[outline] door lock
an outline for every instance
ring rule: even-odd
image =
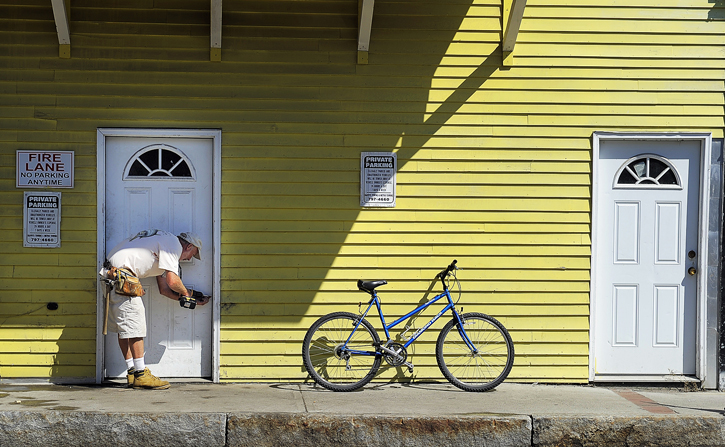
[[[690,276],[694,276],[697,272],[696,268],[695,267],[691,267],[688,269],[688,273]]]

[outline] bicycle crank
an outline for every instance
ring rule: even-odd
[[[386,361],[392,366],[398,366],[405,365],[410,373],[414,372],[413,371],[414,365],[406,360],[407,358],[407,352],[405,348],[400,344],[396,343],[392,343],[389,347],[384,346],[380,346],[379,349],[384,352],[383,356]]]

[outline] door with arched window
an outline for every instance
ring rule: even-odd
[[[596,289],[592,290],[593,366],[596,380],[666,380],[667,376],[692,376],[696,375],[697,341],[697,306],[698,214],[700,176],[700,140],[600,140],[596,179],[597,209],[593,244],[596,248],[593,261]]]
[[[203,243],[200,260],[181,261],[181,273],[184,284],[207,293],[212,292],[214,258],[213,253],[213,140],[209,138],[170,138],[110,136],[105,139],[105,239],[106,251],[127,237],[148,229],[160,229],[177,234],[190,231],[199,234]],[[143,298],[147,313],[146,363],[155,375],[168,378],[212,378],[212,332],[213,304],[191,310],[180,307],[178,303],[160,295],[154,277],[141,280],[147,293]],[[104,355],[105,377],[125,377],[126,366],[119,349],[116,334],[110,333],[105,338]]]

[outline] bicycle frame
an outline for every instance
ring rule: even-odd
[[[360,318],[346,341],[345,345],[347,345],[363,319],[367,316],[374,304],[377,309],[381,323],[383,327],[387,342],[391,340],[389,330],[398,325],[412,316],[421,312],[430,306],[443,298],[447,298],[448,304],[425,325],[414,333],[411,337],[403,346],[405,349],[413,343],[433,324],[447,311],[451,310],[458,323],[459,333],[466,344],[473,352],[477,352],[477,350],[464,330],[461,318],[456,309],[450,293],[446,287],[443,293],[436,296],[429,301],[389,324],[386,324],[380,301],[376,291],[373,291],[372,297],[368,304],[367,308]],[[367,355],[376,355],[376,352],[349,350],[351,353]]]

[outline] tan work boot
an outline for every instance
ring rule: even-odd
[[[149,369],[145,367],[145,370],[139,375],[135,375],[133,385],[133,389],[166,389],[170,388],[169,382],[160,379],[151,374]]]
[[[135,369],[132,368],[132,369],[127,370],[127,387],[129,388],[133,387],[135,375]]]

